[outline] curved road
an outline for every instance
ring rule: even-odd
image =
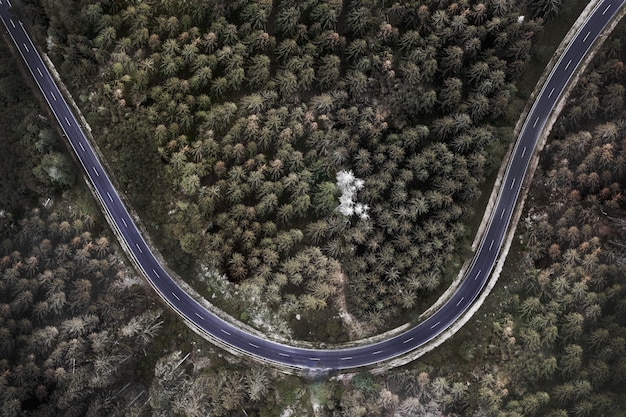
[[[457,290],[441,308],[420,324],[401,334],[376,343],[337,350],[323,350],[294,347],[267,340],[242,330],[214,315],[187,294],[168,274],[149,249],[77,121],[20,21],[9,11],[10,0],[0,0],[0,17],[81,163],[103,206],[115,223],[120,236],[151,285],[171,307],[213,338],[241,352],[296,369],[338,370],[370,365],[402,355],[423,345],[443,332],[473,304],[487,282],[497,259],[509,225],[531,157],[541,132],[566,84],[596,38],[626,0],[603,0],[595,8],[564,52],[546,81],[528,115],[510,159],[495,206],[479,247],[466,275]]]

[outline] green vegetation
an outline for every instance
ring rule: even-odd
[[[289,312],[324,309],[337,299],[346,299],[348,311],[374,332],[442,287],[446,267],[463,248],[467,220],[489,167],[498,166],[501,147],[511,138],[489,125],[503,116],[516,91],[513,83],[525,67],[534,34],[541,30],[541,19],[518,20],[521,10],[506,1],[427,4],[329,0],[138,2],[44,2],[26,1],[35,25],[48,40],[49,51],[82,99],[82,105],[105,154],[113,161],[116,176],[163,243],[162,247],[175,264],[210,265],[275,309],[290,304]],[[350,170],[364,185],[355,195],[355,209],[341,212],[337,173]],[[146,190],[157,190],[164,193],[154,200]]]
[[[349,309],[374,322],[387,318],[376,311],[409,287],[404,270],[367,272],[380,275],[378,286],[368,281],[360,290],[351,274],[360,256],[406,257],[393,222],[401,228],[400,212],[418,193],[448,195],[440,209],[430,209],[411,220],[410,238],[430,224],[461,227],[461,219],[447,218],[454,210],[466,213],[475,197],[463,199],[462,192],[476,190],[486,169],[488,152],[503,145],[494,137],[469,149],[455,149],[468,139],[459,131],[448,138],[445,125],[465,121],[474,84],[466,85],[466,53],[457,36],[445,37],[454,22],[465,18],[489,51],[476,54],[491,63],[515,35],[506,2],[397,5],[375,2],[346,3],[305,1],[279,5],[261,2],[163,2],[146,10],[147,2],[60,2],[43,2],[47,14],[39,13],[39,2],[25,2],[40,29],[49,24],[52,50],[71,82],[81,94],[105,152],[117,156],[118,178],[128,189],[134,204],[159,219],[158,210],[176,210],[159,232],[175,235],[177,247],[196,257],[219,236],[233,238],[232,251],[216,264],[234,280],[275,305],[312,303],[303,316],[327,312],[317,306],[336,298],[347,276]],[[626,407],[626,199],[626,108],[624,104],[624,27],[623,23],[603,48],[573,94],[545,149],[507,270],[484,307],[452,340],[408,366],[375,376],[364,372],[338,380],[310,380],[278,374],[214,350],[153,301],[152,292],[126,270],[100,219],[87,204],[59,138],[37,109],[6,46],[0,43],[0,123],[6,127],[0,134],[0,410],[2,416],[88,415],[93,416],[388,416],[624,416]],[[437,67],[433,75],[410,84],[410,51],[428,46],[435,36],[443,39],[432,55],[437,63],[459,46],[464,54],[458,79],[463,85],[458,106],[445,110],[440,100],[458,84]],[[336,210],[341,193],[335,174],[348,169],[365,182],[354,198],[370,207],[368,220],[353,214],[348,224]],[[243,55],[244,80],[234,89],[235,67],[228,69],[216,55],[228,45],[235,51],[257,30],[269,51]],[[132,64],[149,57],[161,72],[160,57],[169,47],[178,66],[167,81],[151,72],[143,89],[133,84],[139,70]],[[199,31],[198,49],[209,58],[206,84],[193,88],[184,50],[190,55],[193,24]],[[261,181],[279,200],[273,211],[256,220],[245,217],[263,201],[245,187],[265,163]],[[475,156],[483,166],[468,173],[475,186],[444,194],[443,183],[459,181],[443,161],[461,165]],[[454,243],[435,228],[426,233],[433,259],[450,257]],[[430,88],[437,94],[432,112],[403,110],[417,102],[400,98]],[[372,62],[362,94],[349,92],[360,84],[347,73],[365,58]],[[249,120],[270,131],[268,149],[260,151],[259,135],[243,140]],[[183,126],[177,108],[188,102],[194,117],[189,129],[172,133],[173,125]],[[285,59],[311,53],[313,73],[307,78],[306,64],[288,68]],[[359,291],[374,292],[378,305],[364,310],[354,298]],[[408,160],[426,158],[428,181],[421,183]],[[216,204],[207,216],[201,191],[227,186],[214,196]],[[488,119],[470,117],[469,135],[497,130],[485,126]],[[504,12],[502,31],[480,38],[494,21],[494,9]],[[270,267],[264,282],[247,262],[256,248],[262,248],[255,268]],[[173,205],[155,203],[146,188],[159,185]],[[326,31],[338,29],[338,47],[318,42]],[[307,213],[298,215],[295,202],[300,195],[311,198]],[[233,180],[246,192],[239,203],[231,204]],[[247,67],[257,55],[255,71],[262,80],[250,85]],[[375,55],[391,52],[390,67],[375,66]],[[366,174],[357,157],[369,151],[372,171]],[[259,233],[249,248],[235,231]],[[369,13],[386,6],[387,27]],[[271,104],[253,111],[243,104],[269,98]],[[532,10],[548,11],[558,2],[532,2]],[[405,170],[415,176],[403,188],[395,185]],[[166,91],[165,85],[183,86],[188,80],[190,92]],[[213,247],[200,262],[211,261],[224,246]],[[225,124],[205,138],[208,121]],[[320,79],[321,66],[338,80],[333,83]],[[395,162],[395,171],[384,187],[385,167]],[[404,205],[392,201],[402,190],[408,194]],[[340,332],[329,319],[325,324],[334,338]],[[202,44],[216,35],[213,53]],[[379,126],[378,140],[363,134]],[[348,53],[353,42],[366,52]],[[290,165],[300,151],[303,165]],[[361,244],[354,236],[359,230],[367,236]],[[375,35],[390,29],[390,41]],[[324,99],[338,104],[324,111]],[[382,71],[397,71],[395,81]],[[157,100],[170,93],[169,105]],[[196,172],[211,161],[204,176]],[[402,41],[422,44],[402,48]],[[368,247],[379,238],[382,248]],[[410,30],[421,35],[410,42]]]

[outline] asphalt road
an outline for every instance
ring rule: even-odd
[[[0,0],[0,17],[70,143],[104,208],[114,220],[117,229],[148,281],[157,292],[176,312],[214,338],[238,351],[297,369],[326,370],[338,370],[370,365],[400,356],[425,344],[449,328],[476,300],[486,283],[494,267],[509,225],[531,157],[541,132],[566,84],[600,32],[623,4],[624,0],[603,0],[594,10],[555,66],[534,104],[521,131],[503,180],[501,190],[479,247],[468,271],[457,290],[442,307],[420,324],[401,334],[376,343],[338,350],[307,349],[280,344],[243,331],[209,312],[179,287],[153,255],[123,203],[71,110],[21,23],[9,10],[10,0]]]

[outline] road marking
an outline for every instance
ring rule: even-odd
[[[153,269],[152,270],[154,274],[157,278],[160,278],[160,275],[155,271],[157,270]]]
[[[582,43],[583,41],[583,43],[586,42],[586,41],[590,34],[590,32],[588,32],[583,39]]]
[[[16,28],[16,26],[12,19],[10,19],[10,22],[13,28]]]
[[[141,253],[143,253],[143,251],[140,247],[138,243],[135,244],[137,248],[140,252]]]
[[[540,118],[538,117],[537,117],[533,125],[533,128],[536,127],[537,124]]]
[[[489,247],[489,251],[491,251],[493,247],[495,240],[496,239],[492,239],[491,243]]]
[[[232,334],[224,329],[220,329],[221,331],[222,332],[228,335],[230,335]]]
[[[410,337],[410,338],[404,341],[403,344],[405,344],[413,340],[414,338],[415,337]]]
[[[30,52],[26,44],[24,42],[23,44],[24,48],[26,51],[26,52]]]
[[[83,145],[82,142],[79,142],[79,145],[82,151],[83,151],[84,153],[85,149]]]
[[[43,73],[41,71],[39,67],[37,67],[37,70],[41,78],[42,76],[43,78]]]
[[[173,292],[170,293],[173,295],[179,302],[180,300],[180,299],[178,295]]]
[[[248,344],[252,347],[256,348],[257,350],[259,347],[259,346],[254,344],[250,342]]]
[[[609,9],[611,7],[610,3],[604,10],[602,13],[602,15],[606,15],[605,14]]]
[[[343,357],[339,359],[343,361],[346,360],[351,360],[352,358],[352,356],[347,356],[349,357]]]
[[[50,94],[54,100],[55,101],[57,101],[57,99],[53,92],[51,91],[50,90]]]
[[[555,88],[553,87],[550,92],[548,96],[549,99],[551,97],[555,90]]]
[[[461,298],[456,304],[457,308],[460,304],[464,299],[464,297],[461,297]]]
[[[128,227],[128,225],[123,217],[122,219],[121,217],[122,222],[124,223],[125,227]]]
[[[314,357],[310,357],[309,360],[316,361],[320,361],[320,358]]]
[[[69,127],[70,125],[71,127],[71,123],[67,117],[64,117],[65,120]]]
[[[204,317],[201,316],[201,315],[196,312],[194,312],[195,315],[202,320],[205,320]]]
[[[513,178],[513,180],[511,184],[510,188],[511,190],[514,186],[516,181],[516,178]]]
[[[571,64],[572,62],[571,58],[566,65],[565,69],[566,71]]]
[[[377,355],[383,352],[381,351],[383,350],[378,350],[374,352],[373,351],[372,355]]]
[[[502,219],[505,213],[506,209],[504,207],[501,213],[500,218],[501,219]]]
[[[278,354],[281,356],[286,357],[290,357],[290,355],[280,352]]]
[[[97,176],[99,177],[100,176],[98,172],[95,167],[92,167],[93,170],[96,175]]]
[[[431,326],[431,330],[432,329],[438,326],[441,322],[439,320],[438,322]]]
[[[107,194],[107,195],[110,201],[112,202],[113,200],[111,195],[108,191]]]
[[[521,157],[523,158],[524,157],[527,150],[527,147],[524,147],[523,150]]]

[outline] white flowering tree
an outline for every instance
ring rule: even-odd
[[[356,195],[357,191],[363,188],[364,184],[363,180],[355,177],[352,171],[347,171],[343,170],[338,172],[336,177],[337,181],[337,186],[342,193],[340,200],[339,210],[344,216],[349,217],[356,215],[363,220],[367,220],[369,217],[368,213],[369,209],[368,205],[356,202]]]

